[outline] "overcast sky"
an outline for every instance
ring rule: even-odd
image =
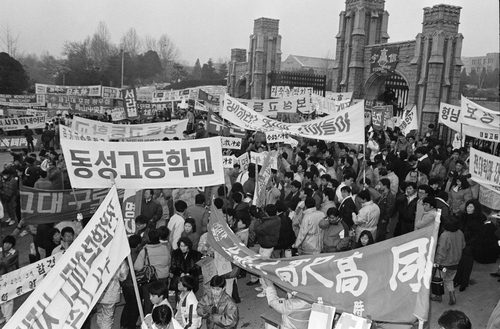
[[[219,58],[230,59],[230,48],[248,48],[249,36],[253,31],[254,20],[261,17],[280,19],[279,31],[282,38],[283,61],[290,54],[323,58],[328,52],[334,53],[340,11],[345,9],[345,1],[337,0],[58,0],[0,0],[0,38],[5,39],[7,28],[18,41],[18,49],[24,54],[48,52],[60,58],[64,41],[81,41],[95,32],[100,20],[106,23],[114,43],[118,44],[121,37],[129,28],[134,27],[140,36],[150,35],[157,38],[163,33],[167,33],[180,50],[180,58],[192,66],[198,57],[203,65],[211,57],[216,63]],[[389,42],[413,40],[420,31],[423,17],[423,8],[443,3],[462,7],[459,31],[464,35],[462,56],[482,56],[488,52],[499,52],[499,0],[386,0],[385,8],[390,14],[388,32],[390,36]],[[5,46],[0,39],[0,51]]]

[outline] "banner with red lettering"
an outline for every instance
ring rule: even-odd
[[[113,186],[93,217],[36,289],[21,306],[5,326],[7,328],[35,328],[46,329],[81,328],[88,315],[98,301],[108,284],[122,264],[125,257],[130,253],[130,249],[124,227],[120,204],[116,187]]]
[[[333,306],[343,312],[351,312],[355,306],[362,306],[364,310],[363,317],[370,317],[373,321],[395,322],[412,324],[419,318],[424,320],[428,319],[430,284],[439,225],[439,214],[436,219],[435,225],[365,247],[345,252],[301,256],[277,259],[265,258],[245,247],[220,216],[216,210],[212,208],[208,238],[211,247],[236,265],[256,275],[265,277],[288,292],[295,292],[296,296],[309,302],[315,302],[321,297],[325,304]]]

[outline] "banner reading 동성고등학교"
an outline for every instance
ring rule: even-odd
[[[6,328],[60,329],[73,328],[81,328],[88,315],[101,296],[110,281],[115,275],[118,269],[122,269],[122,262],[130,251],[125,231],[116,187],[113,186],[93,217],[37,288],[19,308],[7,324]]]
[[[255,130],[263,132],[270,131],[282,131],[292,135],[322,140],[362,144],[364,143],[364,126],[364,103],[362,102],[350,107],[348,111],[346,110],[333,114],[331,114],[323,118],[303,123],[286,123],[277,121],[266,117],[254,111],[226,94],[222,113],[222,117],[227,120],[238,126],[246,129]]]
[[[111,185],[110,174],[114,177],[117,187],[138,189],[149,188],[164,188],[220,185],[224,183],[221,142],[220,137],[179,141],[131,143],[100,142],[96,148],[96,142],[61,140],[62,148],[72,186],[79,188],[105,188]]]
[[[117,139],[121,141],[131,141],[136,142],[141,141],[161,141],[166,137],[170,139],[177,137],[183,139],[183,133],[187,128],[187,124],[188,120],[180,120],[176,121],[128,125],[116,124],[96,121],[76,116],[73,119],[71,128],[77,132],[92,136],[96,138],[102,138]]]
[[[262,257],[241,244],[241,240],[231,230],[215,209],[212,209],[208,232],[209,245],[216,251],[239,267],[257,275],[265,277],[289,292],[295,292],[297,297],[310,302],[316,302],[320,296],[325,303],[343,311],[351,312],[356,305],[361,306],[363,317],[370,316],[374,321],[414,323],[417,318],[427,320],[429,305],[429,291],[439,224],[439,217],[432,225],[416,231],[362,248],[344,252],[300,256],[289,258],[273,259]]]

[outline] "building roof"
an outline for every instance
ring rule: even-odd
[[[328,67],[332,66],[334,62],[334,60],[333,59],[321,58],[304,56],[292,55],[292,54],[288,57],[292,57],[304,67],[319,68],[325,68],[325,61],[328,61]]]

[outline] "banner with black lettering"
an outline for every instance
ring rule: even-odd
[[[28,117],[8,118],[0,119],[0,129],[6,131],[17,130],[21,130],[25,129],[26,124],[31,129],[44,128],[47,120],[47,116],[46,115],[42,116]]]
[[[360,144],[364,144],[364,129],[359,129],[364,127],[364,101],[350,107],[346,110],[322,118],[302,123],[288,123],[282,122],[268,118],[258,113],[226,94],[222,113],[222,117],[227,120],[240,127],[251,130],[255,130],[263,132],[270,131],[278,131],[285,132],[291,135],[324,140]]]
[[[69,328],[81,328],[88,315],[117,271],[122,265],[124,258],[131,252],[124,227],[120,204],[116,187],[113,186],[93,217],[37,288],[19,308],[7,324],[6,328],[58,329]]]
[[[73,119],[71,128],[77,132],[97,138],[105,138],[126,141],[161,141],[166,137],[170,139],[177,137],[180,139],[184,138],[182,133],[187,129],[187,124],[188,120],[182,120],[166,122],[126,125],[103,122],[87,119],[76,116]]]
[[[226,222],[212,206],[211,216],[208,229],[208,238],[210,246],[237,266],[255,275],[265,277],[288,292],[293,292],[297,297],[312,303],[321,298],[326,305],[333,306],[343,312],[351,312],[357,306],[363,308],[364,314],[375,321],[412,324],[418,319],[427,320],[429,312],[429,298],[431,277],[439,227],[439,214],[434,224],[419,230],[365,247],[345,252],[298,256],[290,258],[271,259],[260,255],[242,245],[240,240],[228,226]]]
[[[179,188],[197,186],[210,186],[224,184],[221,142],[219,137],[192,140],[133,143],[99,142],[61,140],[62,148],[72,186],[76,188],[105,188],[111,185],[110,175],[114,177],[117,187],[122,188],[142,189],[147,188]]]
[[[209,109],[207,119],[207,125],[206,130],[211,133],[218,134],[216,135],[232,136],[240,138],[246,138],[246,130],[239,127],[229,122],[225,122],[216,114]]]
[[[470,172],[473,180],[480,184],[490,185],[494,187],[500,187],[500,157],[489,154],[475,149],[476,148],[471,147],[470,152]]]
[[[42,84],[36,83],[35,86],[36,94],[60,94],[69,95],[92,96],[101,96],[101,85],[85,86],[70,86],[54,85]]]
[[[460,122],[474,127],[481,128],[493,129],[498,131],[500,124],[500,111],[495,111],[484,107],[471,101],[462,95],[461,101],[461,105]]]
[[[21,107],[41,106],[45,106],[45,95],[27,94],[18,95],[8,94],[0,94],[0,105],[6,106]]]
[[[136,97],[135,88],[130,88],[126,89],[122,90],[123,101],[123,105],[125,110],[126,118],[129,119],[133,119],[137,118],[138,114],[137,103]]]

